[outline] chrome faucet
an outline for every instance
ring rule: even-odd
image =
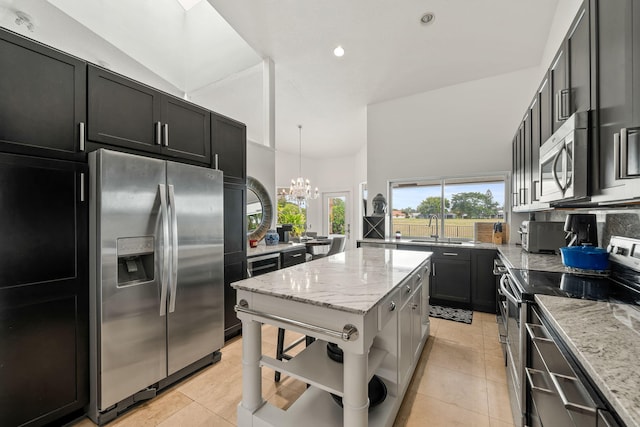
[[[439,225],[438,220],[438,216],[435,214],[430,214],[429,216],[429,220],[428,227],[431,227],[433,217],[436,221],[436,234],[434,234],[430,235],[431,238],[435,238],[436,243],[438,240]]]

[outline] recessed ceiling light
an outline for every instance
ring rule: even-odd
[[[183,8],[187,11],[194,7],[196,4],[200,3],[201,0],[177,0]]]
[[[431,12],[427,12],[420,18],[420,22],[423,24],[432,24],[435,19],[435,14]]]
[[[341,46],[337,46],[334,50],[334,55],[338,57],[342,57],[343,56],[345,52],[343,47]]]

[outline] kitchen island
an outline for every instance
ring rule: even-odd
[[[243,326],[243,396],[238,408],[238,426],[296,426],[300,425],[391,426],[398,411],[419,357],[429,334],[428,285],[431,253],[370,248],[360,248],[238,282],[232,285],[237,291],[237,312]],[[263,401],[261,366],[269,367],[311,384],[303,395],[285,412]],[[262,322],[315,337],[315,342],[289,361],[280,361],[261,353],[261,328]],[[386,384],[387,396],[377,407],[369,408],[368,383],[374,374]],[[343,364],[336,362],[327,357],[327,342],[336,344],[343,350]],[[342,398],[343,409],[333,400],[332,395]]]

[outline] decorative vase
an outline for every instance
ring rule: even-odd
[[[279,237],[278,233],[274,230],[270,229],[272,230],[268,230],[265,236],[265,242],[267,246],[276,245],[279,243]]]

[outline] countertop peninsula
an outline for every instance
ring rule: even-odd
[[[554,296],[535,295],[538,305],[552,323],[553,327],[618,415],[627,426],[640,427],[640,364],[640,310],[636,307],[625,304],[566,298]]]

